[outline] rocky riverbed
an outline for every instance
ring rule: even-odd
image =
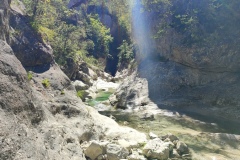
[[[149,139],[161,137],[159,138],[164,141],[169,141],[175,144],[170,155],[171,159],[184,159],[217,160],[238,159],[240,156],[240,138],[238,124],[222,121],[217,121],[214,119],[203,117],[200,119],[196,116],[189,116],[181,112],[159,109],[158,106],[149,100],[146,101],[146,105],[142,106],[129,107],[124,110],[112,107],[111,104],[117,107],[117,103],[113,101],[121,101],[116,98],[121,91],[120,88],[124,87],[125,83],[122,83],[119,88],[117,88],[115,93],[109,97],[109,100],[100,101],[97,96],[92,100],[95,101],[95,105],[91,105],[94,107],[102,114],[112,118],[118,122],[121,126],[129,126],[145,133]],[[179,154],[176,141],[172,140],[167,136],[174,135],[180,143],[183,142],[189,147],[190,158],[187,154],[182,157],[178,157]],[[138,102],[142,100],[144,95],[145,91],[141,89],[141,93],[138,93],[135,98],[129,100],[132,102]],[[139,80],[140,83],[135,83],[135,85],[144,84],[144,80]],[[121,103],[124,101],[127,105],[129,101],[125,97]],[[108,88],[112,88],[110,83]],[[132,155],[136,154],[135,150]],[[144,88],[143,86],[139,88]]]

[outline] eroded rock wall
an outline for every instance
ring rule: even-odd
[[[132,140],[137,143],[142,143],[146,141],[146,135],[128,127],[121,127],[113,120],[107,117],[101,115],[94,109],[85,105],[76,95],[76,90],[72,85],[70,80],[62,71],[57,64],[52,61],[50,53],[42,47],[43,43],[36,48],[35,43],[42,43],[39,39],[31,35],[31,29],[19,15],[14,13],[12,19],[16,18],[24,25],[18,29],[23,33],[23,39],[11,45],[22,48],[24,46],[31,49],[16,50],[16,54],[6,41],[9,27],[8,24],[9,18],[8,14],[1,14],[4,23],[0,23],[1,32],[0,33],[0,112],[0,160],[25,159],[56,159],[69,160],[74,159],[85,160],[86,158],[81,145],[83,142],[93,140],[112,140],[117,139]],[[5,11],[10,10],[8,1],[0,0],[1,10]],[[24,35],[30,28],[30,37]],[[36,55],[39,51],[39,64]],[[19,57],[21,51],[24,55]],[[26,68],[30,70],[27,75]],[[26,40],[27,43],[22,44]]]

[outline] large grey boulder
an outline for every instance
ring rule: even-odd
[[[145,145],[143,149],[143,153],[146,157],[154,159],[163,160],[167,160],[169,157],[170,150],[169,148],[169,144],[165,143],[161,140],[159,138],[155,138],[155,139],[148,141],[146,145]]]
[[[131,154],[132,155],[130,155],[126,158],[129,160],[147,160],[144,156],[139,154],[137,151],[133,151]]]
[[[177,145],[176,146],[177,152],[181,155],[190,153],[189,152],[188,146],[183,142],[179,141],[178,141]]]
[[[139,78],[135,77],[135,74],[131,75],[133,76],[126,77],[122,84],[119,87],[115,93],[117,100],[118,98],[117,107],[120,108],[125,109],[129,108],[134,109],[134,108],[147,105],[149,103],[148,92],[148,82],[144,79]]]
[[[82,82],[82,81],[77,80],[72,83],[75,88],[77,91],[80,90],[85,90],[89,88],[90,87]]]
[[[84,151],[85,156],[89,157],[91,160],[95,160],[97,158],[101,155],[107,154],[106,153],[106,145],[110,142],[102,142],[96,141],[93,141],[89,142],[88,146],[85,146],[86,149]]]
[[[126,158],[129,154],[128,150],[124,148],[119,145],[115,144],[108,144],[107,147],[107,156],[108,160],[118,160]]]

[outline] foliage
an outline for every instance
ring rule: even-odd
[[[30,81],[33,77],[33,76],[32,72],[27,72],[28,81],[29,79]]]
[[[65,94],[65,91],[63,90],[62,89],[60,94],[63,95]]]
[[[84,102],[85,100],[86,95],[87,97],[87,92],[84,90],[81,90],[77,91],[77,96],[83,100]]]
[[[56,61],[63,66],[66,62],[66,58],[70,57],[75,59],[76,61],[80,59],[87,59],[86,57],[93,55],[95,59],[96,58],[105,58],[109,53],[109,45],[113,39],[110,35],[110,30],[105,27],[99,20],[98,18],[86,14],[86,10],[84,6],[82,6],[77,10],[69,9],[67,8],[68,0],[57,0],[53,1],[49,0],[41,1],[43,0],[22,0],[26,6],[28,15],[31,17],[31,24],[34,29],[40,34],[44,41],[52,46]],[[89,63],[94,62],[93,57],[90,57],[91,61],[88,61]],[[78,54],[80,50],[82,54]]]
[[[109,45],[113,40],[113,39],[110,34],[110,29],[107,29],[99,20],[97,15],[93,15],[95,16],[90,16],[90,23],[91,33],[89,35],[90,39],[92,39],[95,45],[94,44],[93,50],[93,54],[95,57],[100,56],[106,55],[105,56],[107,57],[109,54]]]
[[[149,11],[154,12],[155,26],[156,30],[155,31],[156,35],[155,38],[160,38],[167,33],[169,28],[174,29],[175,31],[183,36],[183,44],[190,46],[194,44],[213,43],[213,39],[222,39],[230,41],[234,41],[236,34],[240,36],[240,32],[236,32],[240,26],[239,19],[240,15],[238,11],[240,5],[240,1],[236,0],[229,1],[229,0],[171,0],[142,0],[145,7],[145,10]]]
[[[46,88],[50,87],[50,81],[47,79],[43,79],[42,81],[42,85]]]
[[[128,43],[126,40],[123,40],[123,41],[120,47],[117,48],[120,50],[120,51],[118,55],[119,59],[118,66],[127,67],[127,65],[128,65],[130,61],[134,59],[134,56],[133,45]]]
[[[44,41],[52,46],[56,62],[61,65],[65,65],[68,57],[72,58],[76,61],[84,60],[89,64],[96,65],[99,67],[104,68],[107,59],[111,59],[113,58],[118,59],[117,53],[120,51],[116,49],[121,45],[123,38],[130,42],[131,26],[130,0],[110,0],[112,1],[104,0],[100,1],[96,0],[89,0],[87,4],[83,4],[76,9],[75,8],[69,9],[67,8],[68,0],[22,0],[26,7],[26,11],[30,18],[32,27],[39,33]],[[115,39],[110,35],[110,29],[103,25],[101,21],[103,12],[109,14],[114,22],[117,23],[117,33],[114,33]],[[91,11],[91,13],[87,12],[89,6],[94,6],[102,9],[101,13],[97,11],[95,12]]]

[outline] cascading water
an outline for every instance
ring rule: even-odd
[[[141,3],[141,0],[132,0],[131,5],[130,4],[132,11],[132,36],[134,40],[134,41],[138,48],[137,53],[138,51],[137,56],[139,56],[139,58],[147,57],[152,51],[154,47],[154,42],[151,37],[150,17],[150,13],[146,12],[143,12],[143,7]]]

